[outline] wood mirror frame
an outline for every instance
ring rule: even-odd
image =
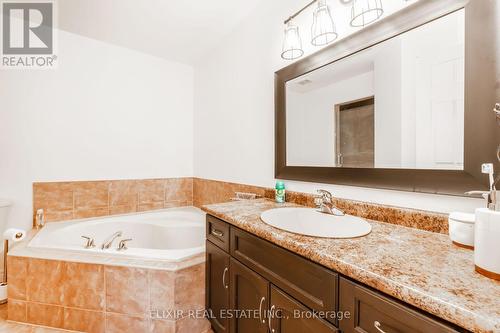
[[[500,171],[496,154],[497,146],[500,142],[500,128],[497,124],[493,110],[495,103],[500,102],[500,40],[497,23],[500,19],[500,4],[492,0],[421,0],[311,55],[280,70],[275,73],[275,178],[282,179],[398,190],[453,195],[461,195],[470,190],[488,190],[488,177],[481,173],[481,164],[488,162],[495,163],[495,169]],[[464,170],[457,171],[449,170],[363,168],[288,166],[286,160],[286,82],[307,73],[389,39],[463,8],[465,9],[465,69]]]

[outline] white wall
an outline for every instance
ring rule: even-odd
[[[376,52],[374,69],[375,111],[375,168],[401,168],[401,88],[402,84],[401,79],[401,41],[398,37],[385,42],[376,47]]]
[[[314,90],[302,93],[287,89],[287,133],[287,164],[293,166],[336,166],[336,145],[335,138],[336,134],[335,105],[367,97],[374,95],[373,84],[373,71],[348,78]]]
[[[274,186],[274,72],[289,63],[280,59],[283,26],[281,21],[304,4],[300,0],[274,0],[260,6],[236,29],[209,53],[206,58],[195,67],[195,116],[194,128],[195,176],[265,186]],[[312,192],[319,188],[329,189],[338,197],[444,212],[455,210],[472,211],[475,207],[483,205],[482,200],[459,197],[441,196],[427,194],[287,181],[288,189],[308,192]],[[354,29],[347,26],[349,12],[347,7],[333,9],[339,33],[344,36]],[[298,21],[303,33],[303,42],[306,53],[310,53],[315,50],[309,43],[310,13],[306,12]],[[339,2],[330,2],[333,6]]]
[[[54,70],[0,70],[0,196],[9,198],[14,201],[9,220],[11,226],[30,227],[32,219],[32,181],[43,181],[117,179],[193,176],[193,69],[186,65],[170,62],[134,51],[61,31],[59,33],[58,68]]]

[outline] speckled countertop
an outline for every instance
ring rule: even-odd
[[[268,225],[260,220],[260,214],[267,209],[296,205],[291,204],[279,205],[270,200],[260,199],[248,201],[239,201],[203,206],[203,210],[240,228],[376,289],[473,332],[500,332],[500,282],[488,279],[474,271],[473,252],[452,245],[447,235],[429,232],[381,222],[369,221],[373,228],[371,233],[364,237],[352,239],[328,239],[303,236],[287,232]]]

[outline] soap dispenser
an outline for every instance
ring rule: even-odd
[[[500,193],[496,189],[493,173],[493,164],[483,164],[483,173],[489,173],[490,188],[487,197],[487,208],[478,208],[475,212],[476,218],[474,234],[474,256],[475,270],[479,273],[495,280],[500,280]]]

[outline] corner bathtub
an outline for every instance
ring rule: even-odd
[[[205,252],[205,213],[194,207],[184,207],[182,208],[174,208],[158,211],[116,216],[59,222],[48,222],[34,237],[26,247],[31,250],[60,250],[76,253],[100,256],[127,257],[145,259],[154,259],[172,262],[179,262]],[[100,245],[116,231],[122,231],[122,237],[117,238],[109,249],[102,250]],[[118,242],[123,239],[133,239],[127,243],[127,250],[117,251]],[[82,236],[94,238],[95,247],[87,249],[84,246],[87,242]]]

